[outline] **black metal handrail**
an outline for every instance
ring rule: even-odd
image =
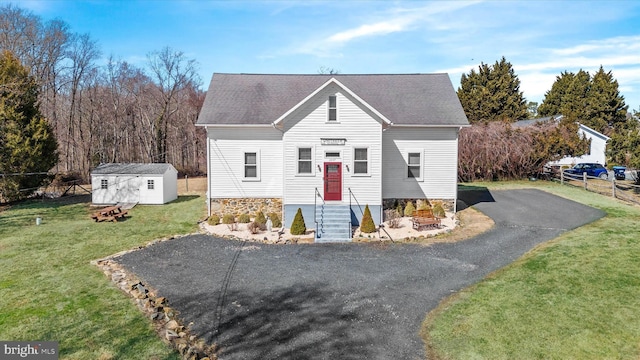
[[[318,238],[320,230],[318,225],[317,210],[317,200],[318,196],[321,200],[322,202],[322,206],[324,209],[325,201],[316,186],[315,190],[314,203],[314,212],[315,232],[315,238]]]

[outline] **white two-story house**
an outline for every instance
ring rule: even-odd
[[[319,242],[330,217],[338,217],[345,228],[358,224],[362,216],[362,210],[367,204],[376,223],[380,223],[385,206],[392,207],[399,201],[423,199],[441,199],[454,208],[457,194],[458,131],[469,124],[447,74],[397,74],[363,75],[322,74],[310,75],[216,74],[212,78],[197,124],[206,128],[207,134],[209,213],[253,213],[257,210],[281,213],[285,227],[290,227],[297,209],[301,208],[307,228],[315,228]],[[330,214],[332,209],[342,209],[342,215]],[[339,240],[334,233],[326,241]]]

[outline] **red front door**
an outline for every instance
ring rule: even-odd
[[[342,167],[340,162],[325,162],[324,165],[324,200],[342,200],[342,176],[341,171]]]

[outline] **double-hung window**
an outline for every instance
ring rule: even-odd
[[[328,121],[332,122],[336,122],[337,120],[337,97],[334,95],[330,95],[328,101]]]
[[[259,156],[259,152],[254,151],[252,152],[244,152],[244,171],[243,175],[245,180],[259,180],[260,171]]]
[[[407,178],[411,179],[422,180],[422,151],[409,151],[407,154]]]
[[[312,147],[299,147],[297,153],[297,173],[302,174],[309,175],[313,173],[312,170],[313,163],[312,158]]]
[[[154,190],[155,184],[154,185],[154,180],[147,180],[147,189],[150,190]]]
[[[108,189],[108,180],[106,179],[101,179],[101,184],[100,188],[103,189]]]
[[[354,175],[366,175],[369,173],[368,166],[368,147],[359,147],[354,148],[353,172]]]

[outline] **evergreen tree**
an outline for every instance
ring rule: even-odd
[[[619,92],[618,87],[618,82],[613,77],[611,71],[605,72],[602,65],[592,78],[590,90],[587,98],[588,122],[582,122],[586,125],[604,133],[608,132],[609,129],[616,129],[624,126],[626,122],[626,116],[628,107],[625,103],[624,98]]]
[[[301,209],[299,207],[295,216],[290,229],[290,233],[293,235],[304,235],[306,232],[306,228],[304,220]]]
[[[605,72],[602,66],[592,78],[587,71],[581,70],[576,74],[566,71],[557,77],[551,89],[546,93],[543,101],[538,110],[540,116],[549,116],[562,114],[567,121],[579,122],[602,133],[611,134],[616,127],[623,126],[626,120],[627,107],[624,102],[624,97],[619,94],[617,82],[610,72]]]
[[[376,231],[376,227],[371,215],[369,207],[366,204],[362,219],[362,222],[360,228],[361,232],[366,233],[372,233]]]
[[[507,121],[512,122],[522,119],[528,118],[527,105],[522,93],[519,89],[520,82],[511,65],[507,60],[503,57],[492,66],[482,63],[476,72],[473,68],[469,74],[463,74],[461,78],[461,84],[457,92],[458,96],[469,121],[473,123],[492,121]]]
[[[38,104],[38,86],[34,78],[29,75],[29,70],[20,64],[19,60],[11,52],[5,51],[0,55],[0,174],[13,174],[46,173],[58,162],[57,143],[47,120],[41,115]],[[0,178],[0,201],[10,201],[26,197],[35,191],[47,179],[47,175],[11,175]]]

